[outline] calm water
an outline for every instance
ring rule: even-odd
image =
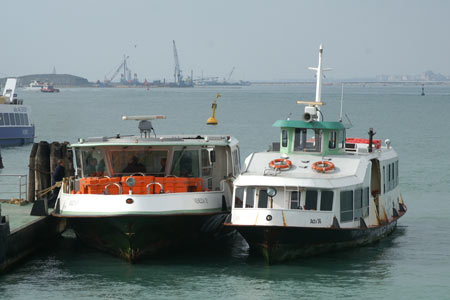
[[[238,238],[232,248],[219,252],[182,253],[174,257],[147,260],[134,266],[121,260],[80,245],[70,231],[49,250],[38,254],[0,278],[0,299],[72,299],[89,298],[126,299],[172,299],[176,298],[197,299],[324,299],[337,298],[449,299],[450,289],[450,122],[447,115],[450,110],[450,86],[438,87],[426,87],[426,97],[420,97],[420,86],[398,87],[372,87],[354,86],[345,88],[344,110],[354,126],[347,136],[367,136],[368,127],[373,127],[377,133],[375,137],[383,140],[389,138],[400,156],[400,183],[404,198],[409,210],[394,234],[374,245],[273,266],[266,266],[262,260],[249,257],[246,243]],[[36,140],[75,142],[79,137],[137,133],[137,121],[121,121],[122,114],[165,114],[168,119],[153,122],[157,134],[195,133],[231,133],[240,141],[242,160],[251,152],[265,149],[274,141],[278,140],[278,129],[271,126],[275,120],[285,118],[292,112],[291,119],[300,118],[303,107],[296,104],[296,100],[313,100],[315,87],[311,86],[254,86],[238,88],[152,89],[62,89],[61,93],[53,95],[22,91],[19,95],[32,108],[37,134]],[[4,168],[0,174],[26,173],[30,146],[2,149]],[[340,87],[326,86],[323,91],[326,104],[323,110],[325,122],[339,118]],[[221,93],[216,114],[220,125],[208,128],[205,124],[210,114],[212,100],[217,92]]]

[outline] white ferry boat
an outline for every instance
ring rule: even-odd
[[[44,83],[39,81],[33,80],[28,86],[24,87],[25,90],[32,91],[39,91],[43,88],[44,84]]]
[[[319,53],[319,67],[313,68],[317,73],[316,100],[309,102],[297,101],[306,105],[301,120],[279,120],[272,125],[281,129],[280,142],[275,144],[270,151],[253,153],[246,158],[244,170],[234,182],[234,189],[231,219],[224,224],[237,229],[247,241],[252,251],[262,254],[269,263],[336,250],[343,248],[371,243],[391,233],[396,227],[397,221],[407,210],[399,189],[399,157],[387,139],[382,147],[381,140],[373,140],[374,132],[370,129],[368,139],[346,138],[346,130],[351,127],[341,122],[325,122],[321,120],[321,92],[322,66],[322,54],[323,50],[321,45]]]
[[[0,146],[16,146],[34,142],[35,128],[31,120],[31,108],[23,104],[23,100],[17,98],[17,94],[15,93],[17,80],[14,78],[8,78],[2,95],[0,98]]]
[[[181,249],[203,243],[212,243],[223,228],[224,219],[230,214],[233,178],[240,172],[238,140],[228,135],[156,135],[150,120],[164,119],[164,116],[142,116],[124,117],[128,120],[139,120],[140,136],[122,136],[89,138],[72,145],[75,170],[75,178],[64,178],[53,216],[66,218],[80,240],[89,245],[132,261],[168,250]],[[229,227],[224,231],[232,231]]]

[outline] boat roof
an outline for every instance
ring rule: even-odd
[[[299,120],[277,120],[273,125],[273,127],[288,128],[296,128],[319,129],[325,129],[336,130],[347,129],[351,127],[349,124],[347,124],[340,122],[327,122],[319,121],[307,122]]]
[[[145,138],[138,136],[118,136],[112,137],[92,137],[85,139],[79,139],[78,143],[71,144],[71,147],[88,147],[111,146],[229,146],[233,144],[238,144],[238,140],[230,135],[162,135],[149,138]]]
[[[235,186],[290,186],[294,187],[298,186],[331,189],[349,186],[363,183],[371,159],[376,158],[380,160],[388,160],[396,158],[397,154],[393,148],[388,148],[384,147],[374,152],[361,155],[357,154],[337,155],[322,157],[315,155],[305,153],[299,154],[293,154],[288,157],[280,156],[280,152],[264,152],[252,153],[246,160],[246,168],[234,182]],[[287,170],[276,171],[268,166],[271,160],[282,158],[290,160],[292,164],[291,168]],[[324,173],[318,172],[312,169],[312,164],[321,160],[330,161],[336,166],[332,171]]]

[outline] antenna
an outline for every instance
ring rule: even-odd
[[[343,107],[343,103],[344,87],[344,83],[342,83],[341,96],[341,102],[340,113],[339,122],[342,122]]]

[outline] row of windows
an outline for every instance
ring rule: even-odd
[[[397,186],[399,182],[398,175],[398,161],[394,161],[396,162],[391,163],[386,166],[383,166],[383,193],[389,192]]]
[[[26,113],[0,113],[0,126],[4,125],[6,126],[11,125],[15,126],[16,125],[29,125],[28,117]]]
[[[316,210],[325,211],[332,211],[334,192],[327,190],[307,190],[305,191],[292,191],[288,192],[290,209]],[[254,187],[250,187],[246,188],[237,188],[235,192],[235,197],[234,208],[273,208],[272,198],[268,196],[267,189],[258,189]],[[302,197],[304,197],[304,201],[302,201]]]
[[[361,217],[364,218],[369,215],[369,188],[365,187],[354,190],[346,191],[341,191],[340,196],[341,222],[346,222],[350,221],[357,220]]]

